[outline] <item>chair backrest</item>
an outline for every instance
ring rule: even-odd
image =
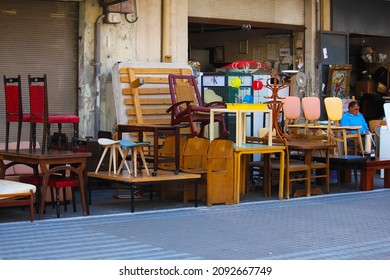
[[[47,76],[46,74],[41,77],[33,77],[30,75],[28,75],[29,92],[30,102],[30,108],[31,122],[41,122],[45,121],[47,124],[48,116],[48,107],[47,84]]]
[[[371,133],[375,133],[376,127],[378,126],[381,127],[379,126],[384,126],[388,123],[386,121],[382,120],[370,120],[368,123],[369,129]]]
[[[306,120],[313,121],[317,121],[320,117],[321,113],[321,109],[320,100],[318,97],[304,97],[302,100],[302,107],[304,115]]]
[[[183,169],[207,169],[207,155],[210,143],[209,139],[203,138],[194,137],[192,138],[188,138],[185,144],[183,155]]]
[[[220,171],[228,171],[229,168],[233,169],[232,164],[234,152],[234,143],[229,140],[219,139],[215,139],[210,143],[207,155],[207,159],[208,161],[212,160],[211,166],[208,166],[208,170],[213,172]],[[229,171],[233,171],[233,170],[229,170]]]
[[[191,75],[179,75],[169,74],[168,77],[169,86],[172,104],[176,104],[176,103],[184,101],[190,101],[192,105],[203,107],[203,103],[197,84],[195,77]],[[176,111],[177,114],[185,108],[185,103],[182,107],[178,107]]]
[[[301,105],[300,98],[296,96],[286,96],[283,100],[282,98],[283,108],[282,106],[284,115],[287,119],[294,120],[299,118],[301,114]]]
[[[4,82],[5,104],[6,112],[6,122],[16,122],[22,119],[23,112],[22,103],[21,80],[21,76],[19,75],[15,78],[8,78],[4,74],[3,78]]]
[[[343,105],[341,98],[337,97],[327,97],[324,99],[325,107],[328,118],[329,121],[333,121],[337,122],[341,120],[343,113],[342,107]]]

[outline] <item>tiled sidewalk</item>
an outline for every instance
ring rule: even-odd
[[[168,259],[283,259],[315,260],[320,259],[348,259],[352,260],[367,259],[377,260],[390,259],[390,218],[390,189],[380,189],[369,192],[356,192],[299,198],[281,201],[275,200],[246,203],[231,206],[193,207],[133,213],[122,213],[97,216],[37,220],[33,223],[27,222],[0,223],[0,259],[94,259],[136,259],[140,260],[151,259],[161,260]]]

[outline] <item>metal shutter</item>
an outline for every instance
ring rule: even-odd
[[[23,106],[24,113],[29,111],[29,100],[27,78],[28,74],[40,76],[44,74],[48,74],[49,108],[49,113],[65,113],[78,114],[77,70],[78,66],[78,14],[79,8],[77,2],[69,2],[32,0],[0,0],[0,69],[1,81],[3,75],[10,77],[20,74],[22,78]],[[1,133],[0,142],[5,142],[5,104],[3,83],[1,82],[0,93],[0,129]],[[24,123],[22,131],[22,140],[29,140],[29,125]],[[16,124],[11,124],[10,142],[16,141]],[[63,131],[68,137],[72,137],[72,125],[63,125]],[[42,125],[37,125],[37,140],[41,142],[42,136]],[[50,132],[54,132],[58,129],[53,126]]]

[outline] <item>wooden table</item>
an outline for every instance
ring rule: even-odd
[[[136,186],[149,185],[153,185],[162,183],[167,182],[194,182],[194,203],[196,208],[198,205],[198,181],[201,177],[201,174],[196,174],[179,172],[176,175],[169,171],[159,170],[158,175],[154,176],[147,176],[144,171],[140,172],[137,177],[130,176],[127,172],[123,172],[117,175],[112,172],[105,171],[97,172],[89,172],[86,174],[90,177],[106,180],[115,181],[124,183],[128,184],[128,188],[130,189],[131,209],[131,213],[135,212],[134,211],[134,194]],[[124,189],[127,187],[121,184],[120,189]]]
[[[329,176],[329,151],[335,147],[335,144],[323,142],[306,142],[290,141],[288,144],[289,149],[294,150],[303,151],[304,155],[304,159],[305,163],[311,166],[313,153],[319,150],[325,150],[327,154],[325,154],[327,166],[328,166],[327,173]],[[310,170],[309,175],[306,192],[305,194],[302,190],[297,190],[294,196],[299,196],[304,195],[309,196],[312,194],[321,194],[323,190],[319,189],[311,189],[311,176],[312,170]]]
[[[390,159],[388,158],[375,158],[377,159],[365,161],[360,163],[359,166],[361,174],[360,186],[360,190],[363,191],[368,191],[373,190],[374,184],[374,177],[375,171],[380,169],[384,169],[384,187],[386,188],[390,188]]]
[[[79,180],[80,185],[79,187],[83,211],[83,215],[89,215],[89,210],[86,202],[85,189],[85,170],[87,158],[91,156],[91,153],[85,152],[60,151],[50,150],[43,154],[40,149],[38,149],[30,153],[29,150],[21,150],[17,153],[16,150],[0,151],[0,178],[4,180],[6,169],[14,162],[36,166],[40,167],[42,174],[42,192],[39,211],[39,218],[41,219],[44,210],[45,202],[48,186],[49,176],[53,174],[66,169],[66,165],[71,165],[75,167]],[[3,160],[11,161],[11,163],[5,164]]]
[[[358,166],[359,164],[368,160],[368,158],[364,156],[352,155],[334,155],[334,154],[329,156],[329,163],[330,169],[335,169],[337,173],[338,188],[338,192],[340,192],[342,178],[341,177],[341,171],[346,171],[351,169],[352,167],[354,170],[355,184],[356,188],[358,188],[357,179],[357,172]],[[315,156],[314,159],[322,162],[326,162],[326,158],[322,156]]]
[[[285,151],[285,147],[282,145],[273,145],[271,146],[262,144],[248,143],[243,143],[239,147],[235,145],[234,152],[234,198],[233,203],[239,203],[240,200],[241,188],[245,186],[246,182],[245,183],[247,169],[247,165],[243,163],[243,155],[264,154],[280,153],[280,162],[279,185],[279,200],[283,199],[284,177]],[[264,161],[264,170],[269,170],[269,166],[267,163],[270,161]],[[265,180],[263,181],[267,182],[270,180]]]
[[[176,175],[179,171],[180,165],[180,128],[183,126],[162,125],[132,124],[118,124],[118,138],[120,141],[123,137],[123,133],[138,133],[138,142],[144,142],[144,133],[148,132],[153,134],[153,158],[146,156],[145,157],[148,162],[152,161],[154,170],[153,169],[152,175],[155,176],[157,175],[158,163],[169,162],[175,162],[175,166],[176,168],[174,172]],[[175,138],[175,158],[165,157],[159,156],[158,151],[158,144],[160,136],[169,136],[174,134]]]

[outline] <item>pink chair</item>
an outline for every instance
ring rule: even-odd
[[[300,118],[301,120],[301,102],[299,97],[295,96],[286,96],[282,101],[283,106],[282,104],[283,113],[285,118],[284,133],[287,134],[295,134],[299,133],[299,130],[305,128],[304,124],[299,124],[298,122]]]
[[[319,126],[318,121],[320,119],[321,111],[320,99],[317,97],[304,97],[302,100],[302,107],[305,119],[305,133],[308,133],[309,129],[315,129],[315,126]]]

